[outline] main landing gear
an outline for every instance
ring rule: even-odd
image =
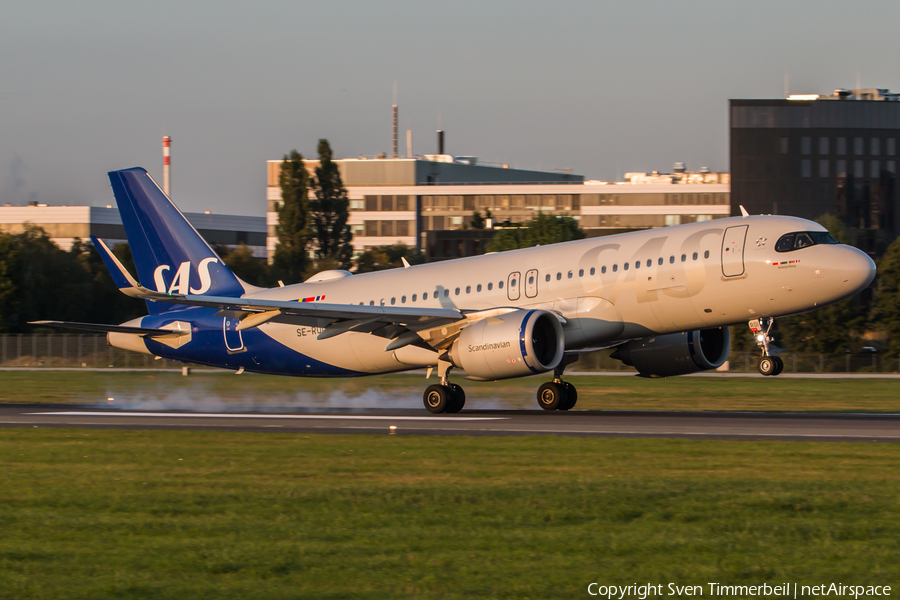
[[[749,321],[749,325],[753,334],[755,335],[758,346],[761,348],[762,355],[758,364],[758,369],[761,374],[765,376],[777,376],[783,371],[784,367],[783,361],[780,357],[770,355],[769,344],[772,340],[769,333],[774,323],[774,318],[768,317]]]
[[[545,410],[558,410],[567,411],[573,408],[577,401],[577,391],[574,385],[561,379],[566,366],[578,360],[578,354],[569,354],[564,356],[561,362],[554,370],[554,377],[552,381],[542,384],[537,393],[537,400],[540,407]]]
[[[424,392],[423,401],[426,409],[432,414],[447,413],[458,413],[464,407],[466,398],[464,390],[460,385],[449,383],[448,374],[452,366],[449,362],[439,361],[438,370],[441,380],[441,384],[429,386]]]

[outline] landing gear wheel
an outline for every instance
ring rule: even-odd
[[[763,356],[760,360],[758,365],[758,369],[760,373],[764,376],[770,376],[776,374],[777,364],[774,358],[767,356]]]
[[[451,389],[442,385],[432,385],[426,388],[423,398],[423,401],[426,409],[431,413],[436,414],[446,412],[451,399],[454,395]]]
[[[565,386],[552,382],[547,382],[540,386],[537,395],[538,404],[542,409],[550,411],[556,410],[565,399]]]
[[[780,357],[776,356],[772,358],[775,361],[776,365],[775,371],[771,374],[774,376],[781,374],[784,369],[784,361]]]
[[[448,413],[457,413],[461,411],[465,404],[466,396],[462,387],[457,384],[450,384],[451,398],[445,411]]]
[[[577,391],[574,385],[565,381],[563,384],[565,391],[565,400],[558,405],[557,410],[567,411],[573,408],[577,402]]]

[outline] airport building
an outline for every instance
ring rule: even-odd
[[[349,198],[354,249],[357,254],[373,247],[401,243],[423,250],[430,260],[463,256],[482,253],[492,232],[466,230],[474,212],[491,210],[494,226],[528,221],[538,212],[575,217],[589,236],[719,218],[730,215],[730,182],[728,173],[689,172],[679,163],[672,174],[628,173],[624,182],[585,181],[584,177],[567,173],[510,169],[505,166],[481,165],[475,157],[457,157],[441,154],[416,158],[336,159]],[[279,179],[282,160],[268,161],[268,253],[271,261],[277,241],[278,208],[281,198]],[[305,161],[306,168],[313,174],[318,161]]]
[[[0,206],[0,232],[16,234],[23,232],[27,224],[38,226],[47,232],[52,241],[64,250],[70,250],[76,238],[86,242],[92,234],[113,245],[127,241],[118,209],[113,207],[75,206],[54,206],[32,203],[27,206]],[[264,217],[256,217],[202,213],[185,213],[185,217],[211,245],[219,245],[234,248],[244,242],[258,258],[266,258],[266,221]]]
[[[847,225],[853,244],[867,252],[879,254],[900,234],[900,209],[896,187],[898,139],[900,135],[900,95],[884,89],[837,90],[831,95],[795,95],[785,99],[757,100],[735,99],[730,101],[730,168],[732,179],[732,202],[735,214],[740,204],[752,213],[793,215],[813,219],[828,213],[835,215]]]

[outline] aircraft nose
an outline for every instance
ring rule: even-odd
[[[873,260],[865,253],[853,247],[847,247],[840,260],[840,269],[843,284],[852,289],[852,293],[856,293],[866,288],[874,280],[876,273],[876,266]]]

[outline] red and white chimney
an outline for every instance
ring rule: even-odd
[[[170,197],[170,150],[171,138],[168,136],[163,136],[162,140],[163,160],[163,190],[166,196]]]

